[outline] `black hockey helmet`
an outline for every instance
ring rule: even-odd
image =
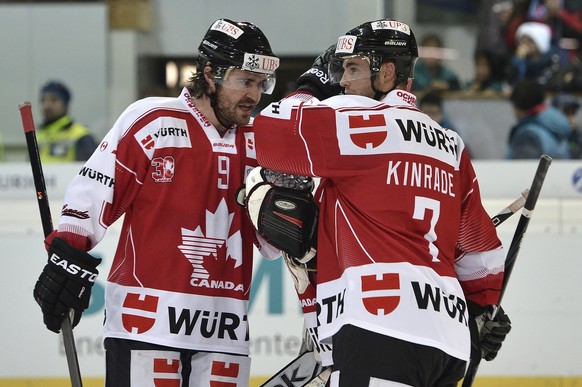
[[[227,19],[218,19],[210,26],[198,48],[198,68],[200,74],[205,66],[213,66],[215,79],[221,81],[230,67],[267,75],[267,80],[263,87],[263,92],[267,94],[271,93],[275,85],[275,71],[279,65],[279,59],[275,56],[265,35],[257,26],[249,22],[238,22]]]
[[[352,29],[338,39],[337,47],[330,68],[330,77],[333,83],[339,83],[343,75],[343,58],[350,56],[358,56],[365,57],[369,61],[372,80],[378,72],[382,64],[388,60],[394,61],[397,71],[397,84],[402,84],[413,78],[414,65],[418,56],[418,48],[414,34],[407,24],[391,19],[381,19],[364,23]]]

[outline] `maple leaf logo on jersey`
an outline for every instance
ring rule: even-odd
[[[226,248],[225,260],[231,260],[235,269],[242,265],[242,256],[239,255],[242,250],[242,239],[239,231],[229,237],[228,234],[234,217],[234,213],[229,213],[228,206],[223,198],[214,212],[206,210],[206,214],[205,235],[200,225],[194,231],[186,228],[181,228],[182,238],[182,245],[178,246],[180,250],[192,265],[193,269],[190,285],[211,288],[219,288],[239,290],[244,290],[242,284],[237,284],[221,279],[212,279],[212,273],[207,269],[213,266],[209,260],[219,260],[219,249],[225,246]],[[215,262],[218,264],[223,264],[226,262]]]

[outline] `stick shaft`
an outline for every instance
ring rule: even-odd
[[[521,215],[512,240],[510,244],[505,262],[505,269],[500,296],[498,304],[500,304],[505,291],[519,251],[526,231],[541,190],[546,175],[552,160],[548,155],[541,155],[535,175],[525,201],[524,208]],[[470,360],[470,361],[461,387],[472,387],[482,357]]]
[[[19,106],[22,122],[27,144],[28,153],[32,171],[42,225],[45,238],[53,231],[53,226],[51,213],[46,190],[46,186],[36,138],[35,129],[32,113],[31,105],[28,101]],[[70,378],[73,387],[82,387],[82,382],[70,317],[67,316],[62,322],[61,329]]]
[[[509,247],[505,265],[504,276],[499,303],[500,304],[505,291],[519,252],[525,234],[542,188],[543,183],[552,160],[548,155],[542,155],[541,157],[527,198],[515,232],[511,243]]]
[[[27,102],[19,106],[24,131],[27,144],[27,148],[29,156],[37,198],[44,235],[46,238],[53,230],[52,218],[46,190],[46,186],[35,133],[35,127],[32,117],[31,104]]]

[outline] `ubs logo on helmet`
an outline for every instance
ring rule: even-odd
[[[357,38],[356,36],[346,35],[338,37],[338,41],[335,53],[353,53],[354,51],[355,46]]]
[[[240,69],[266,74],[273,74],[279,65],[279,59],[276,57],[262,55],[256,54],[246,53],[244,54],[243,63]]]
[[[233,24],[230,23],[224,20],[218,20],[211,26],[211,30],[219,31],[236,39],[238,39],[244,32],[243,30]]]
[[[410,34],[410,28],[407,24],[400,22],[392,20],[382,20],[375,22],[371,23],[371,26],[373,30],[384,29],[388,29]]]

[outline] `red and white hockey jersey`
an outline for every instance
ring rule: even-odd
[[[466,297],[482,305],[495,304],[499,298],[504,266],[503,249],[490,218],[482,206],[477,179],[461,138],[454,132],[443,128],[415,107],[416,96],[402,90],[393,90],[381,102],[362,96],[341,95],[319,102],[316,98],[305,102],[292,97],[266,107],[255,119],[254,125],[258,159],[260,166],[288,173],[321,177],[321,183],[315,196],[320,203],[317,268],[317,300],[320,310],[318,317],[320,339],[329,338],[345,324],[351,324],[374,332],[441,349],[451,355],[464,360],[469,359],[470,345]]]
[[[249,354],[247,310],[251,283],[254,231],[242,207],[235,203],[236,191],[244,182],[245,175],[256,165],[253,133],[250,126],[231,129],[221,137],[215,128],[193,105],[185,88],[178,98],[148,98],[135,102],[125,110],[68,188],[58,230],[59,234],[70,240],[85,236],[91,248],[103,238],[108,227],[124,214],[124,220],[119,243],[109,275],[106,291],[106,319],[103,336],[136,340],[173,347],[215,352]]]

